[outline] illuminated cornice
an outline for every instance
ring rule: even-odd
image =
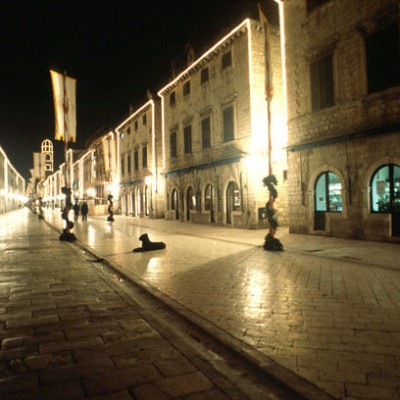
[[[25,183],[25,179],[22,176],[15,168],[11,163],[5,152],[0,145],[0,153],[3,155],[4,159],[3,161],[7,163],[8,166],[16,176],[17,178],[22,179]]]
[[[206,52],[202,56],[196,60],[182,72],[173,80],[161,89],[158,92],[158,96],[162,97],[167,94],[175,88],[178,82],[186,80],[191,74],[199,69],[204,63],[209,61],[211,57],[218,53],[224,48],[233,40],[239,35],[246,31],[250,29],[250,24],[253,22],[248,18],[247,18],[230,32],[215,44]]]
[[[92,142],[89,147],[92,148],[94,147],[108,138],[110,136],[112,140],[113,138],[113,133],[111,130],[110,132],[101,136]]]
[[[120,130],[125,127],[128,123],[129,122],[136,117],[142,112],[147,109],[154,106],[154,100],[150,100],[147,102],[141,107],[133,113],[119,125],[116,127],[116,131],[120,134]]]

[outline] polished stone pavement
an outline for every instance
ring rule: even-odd
[[[313,236],[288,234],[287,229],[278,230],[278,235],[285,247],[285,252],[265,252],[261,246],[265,232],[213,227],[161,220],[153,220],[116,216],[114,223],[108,223],[105,216],[90,217],[86,223],[79,221],[74,229],[79,244],[106,261],[190,320],[210,333],[311,399],[333,398],[351,400],[375,400],[400,399],[400,247],[396,244],[366,242]],[[158,252],[132,253],[133,248],[141,246],[138,237],[146,231],[152,240],[167,242],[167,248]],[[45,210],[46,221],[59,229],[62,225],[59,211]],[[325,398],[321,392],[310,390],[314,386],[327,394]]]
[[[0,400],[71,400],[75,399],[118,400],[207,400],[245,400],[263,398],[264,388],[240,375],[234,385],[223,375],[214,370],[209,360],[217,358],[212,352],[200,358],[198,352],[188,344],[180,331],[186,327],[174,318],[158,301],[146,299],[146,292],[127,281],[79,247],[59,240],[59,233],[26,209],[0,215]],[[277,399],[285,399],[287,391],[285,387],[273,391],[264,393],[278,393]],[[216,360],[223,367],[223,360]]]

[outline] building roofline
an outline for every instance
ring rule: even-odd
[[[114,129],[118,132],[119,132],[119,130],[131,120],[136,117],[139,113],[148,107],[154,105],[154,101],[155,100],[151,99],[148,101],[133,113],[127,118],[119,125]]]
[[[212,53],[216,51],[219,47],[230,39],[236,34],[245,28],[249,29],[251,20],[247,18],[243,21],[232,30],[215,44],[200,57],[197,59],[183,71],[175,78],[157,92],[157,94],[161,97],[168,92],[169,89],[175,86],[177,82],[183,79],[186,79],[186,77],[190,72],[190,71],[194,69],[205,59]]]

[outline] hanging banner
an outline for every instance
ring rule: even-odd
[[[76,79],[67,76],[54,71],[50,70],[53,92],[55,115],[55,140],[68,141],[76,142]]]

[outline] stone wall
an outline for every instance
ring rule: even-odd
[[[372,175],[378,167],[387,164],[400,165],[400,152],[397,145],[400,133],[400,86],[392,87],[376,93],[368,94],[366,70],[365,38],[361,27],[370,24],[385,15],[389,15],[398,2],[390,0],[377,1],[328,1],[308,15],[305,1],[289,0],[284,2],[286,23],[286,49],[288,92],[288,114],[289,174],[288,187],[290,223],[290,232],[311,233],[374,240],[398,240],[391,236],[391,215],[378,215],[371,213],[369,188]],[[311,109],[310,78],[309,65],[314,58],[327,51],[333,51],[335,105],[314,113]],[[326,228],[324,232],[314,230],[314,187],[317,177],[325,171],[332,171],[340,178],[342,187],[343,209],[341,213],[326,213]]]

